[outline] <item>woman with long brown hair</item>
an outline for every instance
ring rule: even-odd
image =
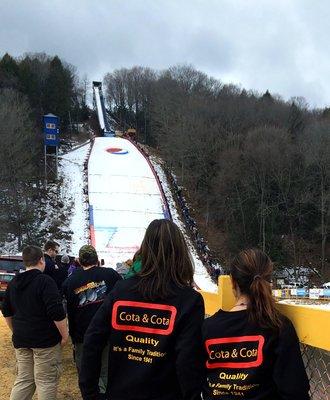
[[[203,339],[206,351],[206,361],[207,379],[204,386],[204,399],[234,400],[238,399],[251,400],[309,400],[309,384],[301,356],[298,339],[292,323],[280,313],[276,308],[271,288],[271,281],[273,265],[269,257],[259,249],[248,249],[240,252],[233,261],[230,269],[233,288],[237,302],[230,311],[220,310],[204,322],[203,333]]]
[[[111,400],[196,400],[201,398],[203,366],[203,354],[201,330],[204,317],[204,304],[201,295],[193,289],[193,267],[183,235],[175,224],[168,220],[154,220],[147,229],[138,254],[142,265],[141,270],[128,279],[118,282],[95,316],[85,336],[80,382],[81,391],[84,399],[100,399],[97,386],[102,350],[106,343],[110,343],[109,365],[107,394]]]

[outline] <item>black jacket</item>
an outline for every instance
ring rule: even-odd
[[[69,332],[72,339],[73,343],[83,343],[85,333],[92,319],[100,306],[117,281],[121,279],[120,275],[111,268],[101,267],[96,266],[86,270],[80,268],[67,278],[62,287],[62,292],[67,301],[67,310],[69,322]]]
[[[45,266],[44,273],[54,279],[57,284],[57,273],[59,269],[59,268],[54,259],[49,256],[48,254],[44,254],[45,262]]]
[[[15,276],[8,286],[5,295],[2,312],[5,317],[12,317],[13,323],[13,343],[15,348],[45,348],[54,346],[61,341],[61,336],[53,321],[60,321],[65,318],[65,314],[57,286],[51,278],[35,268],[24,272]]]
[[[102,350],[108,340],[110,344],[107,396],[113,400],[194,400],[201,399],[201,389],[203,369],[202,362],[203,351],[202,346],[201,328],[204,317],[204,303],[201,295],[190,287],[180,288],[172,284],[173,294],[164,300],[148,301],[141,296],[135,287],[139,277],[133,277],[129,279],[118,282],[93,319],[85,335],[80,381],[81,392],[84,400],[92,400],[99,399],[98,392],[98,380]]]
[[[293,325],[287,318],[283,317],[283,326],[279,332],[259,327],[249,321],[247,311],[227,312],[219,310],[216,314],[205,320],[203,328],[203,339],[206,351],[205,358],[207,373],[204,389],[204,399],[231,400],[309,400],[309,386],[300,351],[298,339]]]

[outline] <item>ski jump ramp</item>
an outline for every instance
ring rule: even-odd
[[[134,253],[139,248],[146,229],[150,222],[155,219],[168,218],[167,204],[155,175],[148,162],[138,149],[129,140],[113,137],[100,137],[95,139],[93,147],[88,164],[88,183],[91,241],[96,248],[100,259],[104,259],[105,265],[115,268],[117,262],[121,262],[133,257]]]

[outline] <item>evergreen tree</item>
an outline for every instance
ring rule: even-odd
[[[0,89],[3,88],[17,88],[18,84],[18,77],[19,69],[17,63],[13,57],[11,57],[7,52],[0,61]]]
[[[69,124],[69,113],[73,105],[74,89],[74,78],[69,68],[64,67],[59,57],[55,56],[51,61],[49,67],[49,73],[45,83],[43,102],[44,113],[52,113],[60,117],[61,123],[64,128]]]
[[[263,94],[262,99],[262,100],[267,101],[273,102],[273,98],[268,90]]]
[[[49,69],[49,58],[43,54],[37,55],[27,55],[19,64],[19,68],[20,90],[28,97],[31,108],[33,109],[35,114],[36,119],[40,124],[41,118],[40,118],[43,113],[42,101],[45,82]]]

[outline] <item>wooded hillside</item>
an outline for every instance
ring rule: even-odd
[[[258,246],[268,252],[279,265],[312,265],[319,268],[324,276],[329,269],[329,246],[328,242],[330,205],[330,109],[311,110],[303,98],[294,98],[286,102],[278,96],[267,92],[262,95],[231,85],[226,85],[189,66],[177,66],[161,72],[141,67],[117,70],[105,76],[107,99],[110,114],[118,120],[124,128],[133,127],[137,129],[139,141],[155,147],[166,161],[185,190],[200,226],[216,256],[222,261],[227,261],[234,252],[248,246]]]

